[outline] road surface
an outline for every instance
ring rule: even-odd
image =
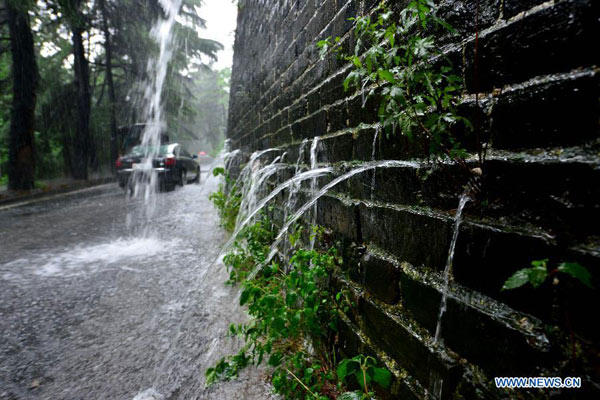
[[[263,370],[250,370],[234,382],[220,383],[208,389],[204,388],[204,372],[215,360],[239,346],[226,336],[226,328],[232,322],[239,322],[245,317],[236,303],[236,290],[223,285],[227,275],[222,265],[215,261],[227,236],[218,226],[218,217],[206,196],[218,186],[215,177],[200,185],[187,185],[172,192],[157,194],[154,215],[147,219],[143,200],[129,199],[115,185],[106,185],[72,196],[63,196],[23,206],[0,209],[0,399],[254,399],[271,397]]]

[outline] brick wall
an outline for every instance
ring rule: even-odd
[[[457,244],[447,309],[441,324],[444,346],[432,346],[440,303],[444,270],[458,198],[467,179],[458,167],[449,163],[434,167],[428,163],[419,147],[396,135],[380,135],[373,150],[373,141],[377,128],[377,103],[371,99],[363,109],[361,95],[341,88],[350,67],[331,55],[320,61],[315,42],[329,36],[341,36],[346,46],[352,42],[350,17],[369,12],[376,1],[317,0],[240,0],[233,71],[228,134],[233,146],[246,153],[277,146],[291,165],[295,164],[303,140],[320,136],[318,163],[335,166],[339,174],[370,159],[417,159],[415,165],[360,174],[336,187],[318,202],[318,223],[332,228],[344,243],[345,267],[337,282],[355,294],[359,312],[348,316],[339,338],[347,353],[364,352],[375,354],[393,369],[396,379],[390,397],[426,398],[435,382],[442,383],[441,397],[506,397],[492,386],[493,376],[583,376],[584,388],[573,395],[598,395],[600,330],[596,326],[598,291],[585,289],[578,283],[565,279],[559,285],[500,292],[503,282],[517,270],[528,266],[531,261],[546,258],[580,262],[592,272],[595,286],[600,288],[600,212],[599,79],[598,25],[600,2],[592,0],[551,1],[523,0],[441,0],[441,16],[458,30],[441,38],[443,49],[463,78],[466,90],[462,112],[477,122],[482,135],[491,137],[491,149],[483,169],[482,194],[467,205]],[[570,331],[577,340],[576,358],[572,358]],[[476,31],[479,35],[477,58],[474,50]],[[304,163],[309,165],[307,144]],[[476,150],[467,139],[468,150]]]

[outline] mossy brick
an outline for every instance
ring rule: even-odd
[[[289,119],[290,123],[297,121],[302,118],[306,116],[307,104],[307,102],[305,98],[301,98],[289,108]]]
[[[534,7],[539,5],[545,2],[545,0],[504,0],[503,9],[504,15],[502,16],[506,19],[511,18],[520,13],[531,9]]]
[[[319,159],[331,163],[335,163],[341,161],[347,161],[352,159],[353,139],[351,134],[346,133],[346,134],[337,135],[332,137],[325,138],[320,141],[321,144],[319,154],[320,155]]]
[[[435,32],[438,37],[442,37],[442,42],[447,42],[451,40],[458,40],[462,37],[473,34],[477,31],[481,31],[487,28],[496,22],[500,15],[501,0],[446,0],[439,3],[438,16],[447,23],[454,29],[455,33],[449,33],[446,29],[441,27]]]
[[[324,226],[332,229],[353,241],[358,241],[357,213],[356,206],[351,204],[346,204],[340,200],[330,196],[325,195],[318,200],[317,215],[317,223]]]
[[[431,268],[442,269],[445,263],[450,235],[450,227],[447,219],[415,210],[368,206],[360,204],[361,228],[364,242],[372,242],[381,248],[397,256],[401,261],[405,261],[417,266],[426,266]]]
[[[363,284],[371,294],[380,300],[388,304],[396,304],[400,299],[400,278],[401,274],[398,266],[388,260],[378,257],[368,251],[361,259],[361,267],[364,276],[363,280]]]
[[[342,102],[332,106],[327,110],[328,122],[328,132],[331,133],[346,129],[348,117],[346,104]]]
[[[420,383],[426,387],[430,387],[430,379],[436,374],[443,382],[442,394],[444,398],[449,398],[460,378],[461,368],[459,364],[435,351],[424,344],[423,338],[416,334],[400,319],[388,312],[371,300],[365,300],[360,303],[360,311],[363,318],[363,330],[374,342],[378,346],[393,358],[400,366],[409,370]]]

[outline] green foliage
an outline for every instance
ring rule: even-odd
[[[150,34],[152,24],[165,13],[158,0],[100,0],[96,1],[64,0],[41,1],[25,0],[10,0],[11,4],[27,8],[29,12],[39,73],[35,128],[36,178],[52,178],[71,172],[75,151],[77,100],[75,92],[71,35],[73,27],[80,27],[89,44],[86,48],[90,71],[91,112],[90,119],[90,166],[107,172],[112,165],[110,142],[111,104],[107,79],[106,38],[102,29],[106,18],[112,52],[112,75],[114,80],[116,120],[118,126],[140,122],[142,100],[144,95],[143,81],[149,58],[159,51]],[[166,78],[163,96],[164,112],[170,136],[173,141],[206,139],[206,151],[223,137],[228,101],[229,70],[211,72],[204,62],[215,58],[222,45],[212,40],[199,37],[198,31],[205,23],[197,11],[202,9],[202,0],[183,0],[181,11],[174,30],[173,55]],[[9,40],[5,40],[0,47],[0,177],[6,173],[8,143],[7,136],[12,98],[10,69],[11,63]],[[3,39],[9,37],[7,23],[0,26]]]
[[[240,305],[246,306],[252,318],[248,323],[230,326],[230,335],[244,337],[245,344],[237,354],[222,359],[206,371],[207,384],[235,378],[244,367],[265,362],[272,368],[272,383],[275,391],[288,399],[324,399],[335,398],[344,391],[346,379],[356,375],[354,369],[364,375],[358,384],[365,391],[352,397],[350,392],[345,393],[346,398],[375,398],[370,390],[373,382],[385,388],[389,387],[392,373],[382,368],[377,368],[374,358],[361,356],[348,360],[344,360],[336,367],[335,337],[341,312],[346,314],[352,305],[345,292],[333,290],[329,284],[331,273],[342,261],[335,247],[316,250],[298,249],[292,253],[287,269],[277,262],[263,265],[276,233],[272,225],[265,217],[256,223],[242,230],[231,252],[224,257],[224,262],[230,272],[229,284],[237,283],[241,286]],[[323,236],[323,229],[314,228],[315,235]]]
[[[207,376],[211,381],[218,378],[229,379],[237,375],[238,371],[249,364],[260,364],[265,360],[273,369],[273,385],[276,391],[288,398],[303,398],[306,392],[317,398],[323,386],[333,387],[334,373],[331,359],[317,357],[314,353],[327,355],[331,340],[331,332],[337,329],[338,312],[346,298],[331,291],[328,287],[328,277],[340,259],[335,248],[324,250],[297,250],[290,259],[290,273],[286,272],[279,263],[273,263],[262,268],[248,280],[249,273],[262,266],[275,232],[271,231],[269,222],[264,219],[243,232],[233,251],[223,259],[231,272],[230,280],[241,284],[240,305],[245,305],[253,319],[248,323],[231,327],[231,333],[242,335],[247,343],[238,354],[223,360],[207,372]],[[313,344],[314,352],[309,349],[308,343]]]
[[[592,288],[591,279],[591,275],[585,267],[577,263],[564,262],[560,264],[554,269],[548,271],[548,259],[542,259],[544,260],[532,261],[531,267],[519,270],[512,275],[503,285],[502,290],[509,290],[521,287],[529,283],[535,288],[540,287],[547,279],[555,276],[559,273],[568,275],[577,280],[589,288]]]
[[[368,356],[359,355],[349,359],[344,360],[337,366],[337,375],[342,382],[353,378],[367,396],[372,397],[372,394],[369,390],[370,385],[374,382],[384,388],[390,388],[392,376],[388,369],[378,368],[376,360],[372,357]]]
[[[229,232],[233,232],[241,203],[241,196],[239,188],[230,178],[223,168],[215,168],[212,172],[214,176],[224,175],[225,179],[225,184],[220,184],[218,191],[210,194],[209,198],[217,209],[221,220],[221,226]]]
[[[341,38],[328,38],[317,43],[322,57],[331,49],[344,59],[351,63],[352,68],[344,82],[345,91],[352,87],[362,91],[364,105],[368,97],[378,95],[381,99],[378,112],[382,124],[388,134],[398,131],[411,140],[418,139],[428,144],[429,154],[435,157],[446,156],[461,162],[467,154],[451,130],[458,122],[470,129],[471,123],[457,113],[462,85],[462,79],[454,74],[450,61],[443,57],[432,33],[439,28],[451,30],[450,26],[435,16],[436,6],[432,0],[413,0],[396,17],[383,1],[377,8],[374,14],[355,18],[355,27],[356,45],[352,54],[343,53]]]
[[[207,386],[218,380],[234,379],[244,367],[266,363],[272,368],[272,383],[275,391],[288,399],[374,398],[373,384],[388,388],[391,382],[391,373],[383,368],[379,368],[372,357],[359,356],[337,363],[337,331],[341,316],[349,313],[354,305],[345,290],[334,289],[330,283],[331,276],[343,262],[336,248],[328,239],[325,229],[321,227],[311,227],[311,238],[322,245],[310,251],[301,247],[302,232],[298,228],[290,235],[291,255],[279,261],[265,262],[277,233],[273,224],[263,215],[257,222],[242,229],[236,238],[231,251],[222,258],[230,273],[227,284],[240,286],[239,305],[246,306],[251,317],[250,322],[230,326],[229,334],[244,338],[244,344],[238,353],[221,359],[206,371]],[[232,230],[239,209],[240,189],[229,177],[225,169],[219,167],[212,170],[214,176],[225,176],[228,193],[221,184],[219,191],[210,195],[221,216],[222,225]],[[346,384],[355,385],[349,381],[353,376],[363,392],[346,392]]]

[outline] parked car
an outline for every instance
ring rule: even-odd
[[[138,124],[127,125],[119,127],[117,131],[118,149],[120,155],[129,153],[133,147],[141,144],[143,133],[146,128],[149,127],[156,126],[143,123],[136,123]],[[167,144],[170,142],[168,133],[161,129],[160,138],[160,144]]]
[[[138,145],[133,147],[130,152],[125,155],[118,158],[116,162],[117,175],[119,186],[123,188],[131,187],[135,179],[150,179],[150,172],[157,174],[160,188],[166,190],[173,190],[177,184],[182,186],[190,182],[198,183],[200,180],[200,165],[198,164],[196,156],[192,156],[178,143],[164,144],[155,149],[146,146]],[[151,166],[143,164],[143,160],[151,153],[156,153]]]

